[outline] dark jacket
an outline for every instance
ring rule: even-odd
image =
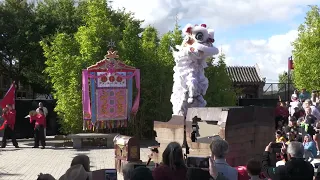
[[[314,168],[311,163],[308,162],[301,158],[292,158],[288,161],[286,163],[284,166],[274,167],[270,166],[271,163],[270,154],[269,152],[264,152],[262,159],[262,167],[265,174],[273,180],[313,180],[314,172]]]

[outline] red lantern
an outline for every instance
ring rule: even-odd
[[[114,76],[110,76],[109,79],[110,82],[114,82],[115,81],[115,77]]]
[[[122,82],[122,78],[123,77],[119,76],[116,78],[117,82]]]
[[[104,77],[101,77],[101,81],[104,82],[106,82],[108,80],[106,76],[102,76]]]

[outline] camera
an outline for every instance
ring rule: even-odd
[[[200,168],[209,168],[209,157],[188,157],[186,161],[187,167]]]

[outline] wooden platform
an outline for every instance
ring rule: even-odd
[[[113,140],[116,135],[119,135],[117,134],[112,134],[94,133],[80,133],[78,134],[71,134],[66,137],[70,139],[71,139],[73,143],[73,148],[78,149],[82,148],[82,143],[84,139],[104,139],[108,142],[105,144],[107,148],[112,148],[113,146]]]

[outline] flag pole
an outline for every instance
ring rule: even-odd
[[[291,55],[288,59],[288,70],[287,81],[288,87],[287,85],[288,90],[287,88],[287,94],[288,102],[290,102],[290,78],[291,74],[292,62],[292,57]]]

